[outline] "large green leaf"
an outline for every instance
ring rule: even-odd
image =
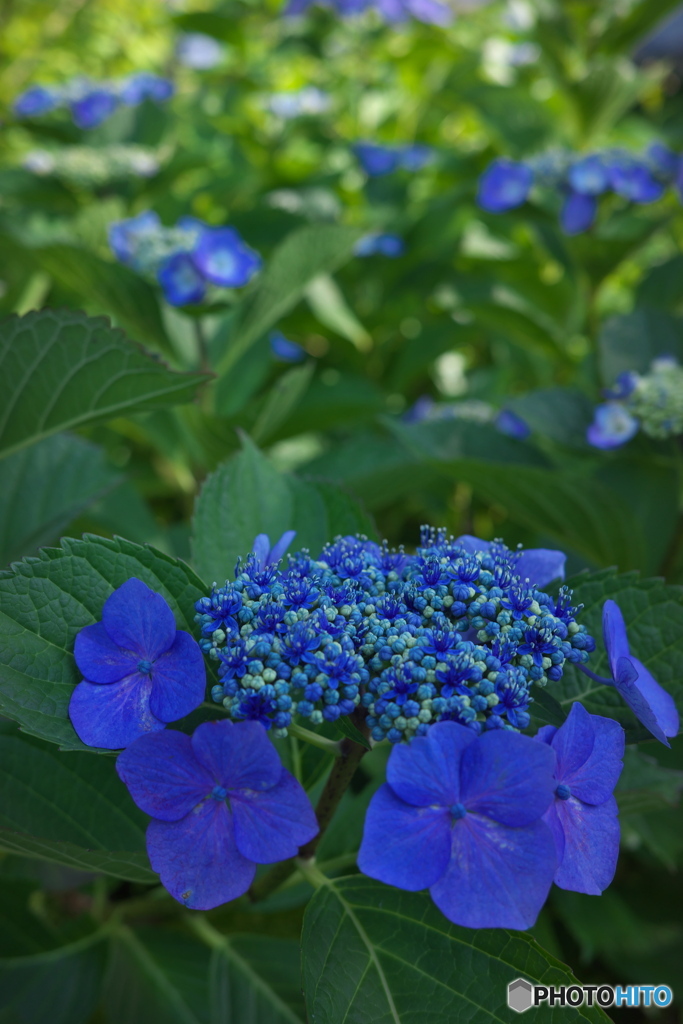
[[[0,1023],[5,1024],[85,1024],[89,1020],[97,1002],[104,965],[104,947],[100,945],[85,949],[65,947],[60,957],[14,967],[0,963]]]
[[[120,330],[112,328],[106,318],[90,318],[81,313],[62,310],[46,310],[19,317],[11,317],[0,322],[0,456],[9,454],[58,431],[117,416],[130,411],[190,401],[205,375],[173,373],[159,361],[143,351]]]
[[[659,355],[671,354],[683,361],[683,321],[663,311],[652,308],[642,308],[629,314],[612,317],[606,321],[600,333],[599,344],[601,367],[604,382],[611,386],[620,373],[630,371],[646,372],[652,360]]]
[[[12,455],[0,462],[0,567],[24,555],[33,555],[39,546],[56,541],[61,530],[84,509],[117,484],[121,477],[105,462],[102,450],[79,437],[66,435],[55,435]]]
[[[227,348],[218,364],[218,371],[223,376],[235,363],[239,357],[299,301],[310,283],[321,274],[334,271],[351,257],[354,245],[362,233],[356,228],[330,224],[317,224],[306,226],[290,234],[274,252],[254,289],[242,302],[237,311],[236,323]],[[220,382],[216,402],[219,410],[221,390],[230,391],[229,375]]]
[[[425,1024],[451,1024],[455,1021],[490,1024],[515,1020],[517,1015],[507,1007],[507,985],[520,976],[533,983],[558,986],[576,983],[569,969],[544,951],[528,934],[500,929],[472,930],[457,927],[444,918],[426,894],[403,892],[366,878],[356,876],[335,881],[318,889],[306,911],[302,937],[304,991],[310,1019],[319,1024],[335,1024],[352,1020],[356,1024]],[[609,1020],[600,1008],[567,1009],[556,1007],[542,1010],[544,1021],[555,1022],[585,1020],[601,1024]]]
[[[246,936],[241,939],[226,938],[213,949],[209,971],[209,991],[211,1024],[222,1024],[233,1021],[243,1024],[303,1024],[303,1013],[295,1011],[290,1004],[302,1002],[296,996],[299,985],[299,954],[298,943],[259,936]],[[303,1006],[297,1005],[297,1010],[303,1011]]]
[[[58,753],[54,747],[24,737],[3,732],[0,736],[0,848],[84,870],[97,871],[139,882],[154,883],[158,878],[151,870],[145,850],[145,830],[148,819],[136,807],[116,772],[113,757],[94,758],[84,753]]]
[[[297,535],[293,548],[307,547],[315,557],[327,541],[339,534],[362,532],[372,533],[372,523],[353,500],[340,489],[329,483],[305,481],[279,471],[245,435],[242,451],[225,462],[207,479],[197,500],[193,522],[192,548],[194,564],[204,578],[219,582],[231,577],[238,557],[246,558],[258,533],[267,533],[273,543],[288,529],[296,529]]]
[[[122,583],[134,575],[163,595],[173,610],[178,628],[194,632],[194,603],[208,589],[186,564],[152,549],[123,540],[87,536],[81,540],[64,539],[60,548],[42,550],[39,557],[26,559],[0,574],[0,713],[19,722],[26,732],[61,745],[65,749],[86,749],[76,735],[68,718],[68,705],[72,690],[80,680],[73,656],[74,639],[80,628],[100,620],[103,602]]]
[[[683,587],[666,585],[659,579],[641,579],[637,573],[617,575],[611,570],[592,574],[581,575],[568,582],[574,593],[574,603],[580,602],[585,606],[579,617],[597,641],[597,649],[590,659],[589,667],[598,675],[610,678],[602,636],[602,609],[606,598],[615,600],[623,613],[627,628],[631,653],[641,661],[663,687],[672,694],[679,708],[683,712],[683,679],[680,672],[683,661]],[[627,728],[629,739],[646,738],[650,735],[635,725],[635,718],[614,687],[597,683],[573,667],[568,665],[562,679],[548,688],[566,709],[577,699],[592,713],[617,719]]]

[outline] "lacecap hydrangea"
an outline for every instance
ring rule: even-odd
[[[683,369],[672,355],[665,355],[653,360],[646,375],[631,371],[620,374],[613,387],[604,393],[607,401],[596,407],[592,424],[587,428],[587,440],[594,447],[605,449],[616,448],[626,443],[640,431],[654,439],[661,440],[683,434]]]
[[[211,693],[234,720],[256,719],[282,737],[296,714],[315,725],[359,712],[376,742],[385,739],[395,743],[425,734],[436,721],[454,721],[477,733],[499,729],[523,730],[529,723],[534,688],[560,680],[566,663],[584,663],[595,645],[571,604],[571,593],[563,586],[556,599],[539,588],[564,575],[564,555],[543,549],[515,552],[500,542],[486,542],[467,536],[454,539],[441,530],[424,529],[415,555],[355,536],[339,538],[314,559],[305,551],[290,556],[284,565],[251,555],[237,565],[234,580],[217,587],[196,603],[201,648],[217,663],[218,682]]]

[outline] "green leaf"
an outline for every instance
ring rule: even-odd
[[[26,559],[0,575],[0,713],[19,722],[26,732],[61,745],[65,749],[87,749],[77,737],[68,718],[68,705],[73,688],[81,680],[73,656],[74,638],[81,628],[100,620],[103,603],[113,591],[133,575],[164,596],[173,610],[178,628],[192,633],[194,629],[194,604],[208,589],[186,564],[152,549],[123,540],[87,536],[80,540],[63,539],[60,548],[42,550],[39,557]]]
[[[621,816],[659,810],[664,808],[677,806],[683,791],[683,771],[662,766],[652,757],[635,748],[627,747],[624,758],[624,767],[615,791]]]
[[[233,1021],[243,1024],[303,1024],[303,1016],[291,1008],[292,990],[296,993],[299,969],[299,956],[298,943],[259,936],[246,936],[241,940],[232,936],[212,951],[209,973],[209,992],[211,1024],[222,1024]],[[290,997],[287,1001],[283,998],[284,993]]]
[[[33,555],[41,545],[56,541],[61,530],[81,512],[116,485],[122,479],[105,461],[102,450],[79,437],[64,435],[57,435],[45,439],[31,447],[17,452],[0,462],[0,566],[4,566],[24,555]]]
[[[59,431],[110,418],[139,409],[183,403],[191,400],[198,385],[208,378],[202,375],[174,373],[129,340],[122,331],[113,328],[105,318],[90,318],[80,313],[62,310],[47,310],[0,321],[0,456],[9,454]]]
[[[597,651],[591,655],[588,667],[598,675],[610,678],[602,637],[602,608],[606,599],[611,598],[619,605],[626,623],[631,653],[641,661],[654,677],[674,698],[679,708],[683,712],[683,681],[680,670],[683,659],[683,587],[667,585],[657,579],[641,579],[637,573],[618,575],[608,570],[592,574],[580,575],[567,582],[574,592],[574,602],[585,605],[579,619],[597,641]],[[563,678],[548,689],[567,710],[578,699],[589,712],[619,720],[627,729],[627,740],[649,738],[649,733],[635,724],[635,718],[614,687],[597,683],[572,666],[566,666]]]
[[[506,1003],[508,983],[520,976],[534,983],[557,986],[577,983],[568,968],[545,952],[528,934],[500,929],[469,930],[453,925],[442,916],[426,894],[404,892],[358,876],[329,883],[317,891],[305,913],[302,940],[304,989],[309,1017],[318,1024],[338,1024],[343,1020],[353,1020],[355,1024],[423,1024],[427,1016],[431,1024],[452,1024],[453,1020],[505,1023],[517,1019]],[[606,1024],[609,1018],[598,1007],[576,1009],[544,1008],[543,1019],[552,1022],[577,1019]]]
[[[308,547],[315,557],[327,542],[339,533],[372,532],[372,524],[351,498],[332,484],[301,480],[291,475],[280,473],[245,435],[242,451],[225,462],[207,479],[196,502],[192,531],[193,560],[200,574],[214,582],[231,578],[238,557],[245,558],[251,550],[256,534],[267,533],[273,543],[289,528],[298,531],[292,550]]]
[[[67,947],[60,958],[42,963],[16,967],[0,966],[0,1021],[4,1024],[84,1024],[90,1020],[97,1001],[104,967],[104,947],[100,945],[83,950],[70,951]]]
[[[357,729],[348,716],[341,716],[334,724],[336,729],[344,736],[363,746],[367,749],[371,749],[368,739]]]
[[[367,352],[372,346],[372,338],[348,304],[336,281],[329,274],[321,274],[313,279],[306,289],[306,297],[313,313],[319,322],[350,342],[361,352]]]
[[[210,1024],[207,993],[209,952],[204,946],[186,935],[165,929],[142,928],[135,931],[120,927],[113,943],[103,993],[103,1005],[108,1024]]]
[[[672,354],[683,362],[683,322],[659,309],[638,309],[629,314],[612,317],[606,321],[600,333],[599,342],[601,368],[604,383],[611,386],[620,373],[632,370],[646,373],[652,360],[662,354]]]
[[[636,291],[636,305],[652,307],[676,314],[683,312],[683,255],[678,255],[649,269],[642,279]]]
[[[264,405],[252,429],[252,435],[254,440],[259,443],[268,438],[277,431],[279,427],[296,407],[305,393],[310,383],[316,366],[312,361],[302,366],[293,367],[285,372],[275,383],[269,392]]]
[[[230,385],[228,371],[242,354],[266,332],[300,300],[311,281],[320,274],[334,271],[351,257],[354,245],[362,233],[359,229],[338,225],[318,224],[306,226],[292,233],[277,247],[254,288],[237,309],[236,324],[228,347],[218,365],[218,371],[223,378],[217,388],[216,409],[221,407],[220,396],[222,389],[229,393]]]
[[[59,753],[52,747],[17,735],[3,734],[0,738],[0,849],[89,871],[97,871],[138,882],[153,883],[158,879],[150,867],[145,848],[145,831],[148,819],[135,805],[116,772],[113,757],[94,758],[87,753]]]
[[[533,431],[560,444],[572,447],[584,448],[586,444],[586,429],[592,419],[594,405],[579,389],[555,387],[536,390],[507,402],[506,406],[526,421]]]

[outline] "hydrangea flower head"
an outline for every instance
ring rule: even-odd
[[[75,100],[71,104],[71,111],[74,122],[79,128],[87,130],[97,127],[110,117],[118,105],[119,101],[115,93],[105,88],[94,88]]]
[[[544,586],[556,579],[564,580],[565,574],[566,555],[561,551],[553,549],[527,549],[519,554],[515,562],[515,572],[523,580],[528,580],[536,587]],[[500,542],[492,541],[485,541],[470,535],[463,535],[457,539],[456,544],[460,545],[463,549],[471,553],[495,551],[496,547]]]
[[[669,746],[667,737],[677,736],[679,728],[679,717],[674,700],[660,685],[640,661],[630,653],[627,631],[623,615],[617,603],[610,599],[605,602],[603,609],[603,637],[614,685],[641,723],[661,742]]]
[[[284,533],[275,544],[271,546],[269,537],[265,534],[258,535],[255,539],[252,552],[259,567],[262,569],[272,565],[276,565],[285,554],[296,535],[296,531],[290,530]]]
[[[602,158],[598,153],[583,158],[571,164],[567,173],[568,184],[574,192],[587,196],[595,196],[604,192],[609,188],[610,180],[608,170]]]
[[[157,278],[170,305],[179,306],[200,303],[204,298],[206,290],[206,285],[192,257],[187,252],[179,252],[170,256],[162,263],[157,272]]]
[[[610,162],[608,166],[611,187],[614,192],[622,197],[641,204],[647,204],[658,200],[664,194],[664,184],[654,178],[646,164],[639,161],[627,155],[617,155]]]
[[[201,724],[191,737],[176,731],[144,735],[118,756],[117,770],[137,805],[152,818],[147,830],[147,848],[151,864],[172,897],[191,909],[207,910],[241,896],[250,886],[258,864],[268,864],[296,856],[298,848],[318,833],[318,823],[304,788],[283,767],[262,726],[256,722],[231,723],[225,720]]]
[[[596,895],[600,894],[613,880],[618,857],[620,832],[618,818],[618,808],[613,792],[623,767],[624,731],[618,723],[610,719],[589,714],[581,704],[574,703],[564,724],[558,729],[552,726],[543,726],[535,738],[550,745],[556,754],[555,781],[555,799],[543,817],[555,837],[558,863],[554,881],[560,888]]]
[[[532,926],[547,896],[556,868],[555,844],[549,828],[541,819],[553,799],[555,756],[551,749],[527,737],[504,730],[490,731],[479,738],[462,725],[446,721],[433,726],[427,735],[393,749],[387,767],[387,782],[373,795],[367,815],[357,864],[366,875],[411,892],[429,888],[433,901],[448,919],[461,926],[478,928],[497,927],[524,929]]]
[[[477,200],[480,207],[489,212],[500,213],[516,208],[525,202],[533,184],[533,171],[525,164],[502,158],[491,163],[480,179]]]
[[[119,95],[122,102],[130,106],[136,106],[148,99],[158,103],[165,102],[173,96],[175,89],[173,82],[168,79],[149,72],[140,72],[132,75],[121,84],[119,90]]]
[[[237,231],[228,227],[222,228],[206,228],[201,231],[199,238],[191,253],[192,259],[199,272],[207,281],[222,287],[243,287],[261,266],[261,256],[243,242]]]
[[[620,402],[610,401],[597,406],[594,412],[594,420],[588,428],[586,435],[588,443],[594,447],[606,450],[618,447],[628,442],[638,432],[639,422]]]
[[[15,100],[13,108],[17,117],[30,117],[39,116],[54,109],[59,105],[60,99],[58,92],[52,89],[40,86],[34,86],[25,91]]]
[[[130,264],[134,258],[137,242],[146,234],[155,234],[161,227],[161,223],[157,214],[150,210],[142,212],[136,216],[122,221],[112,223],[108,229],[108,238],[109,244],[116,257],[125,264]]]
[[[144,733],[165,729],[166,724],[184,717],[200,705],[204,698],[206,679],[204,660],[197,642],[187,633],[176,629],[173,613],[163,597],[135,578],[131,578],[110,595],[103,607],[102,621],[81,630],[76,637],[74,655],[84,679],[73,691],[69,707],[71,721],[80,739],[88,745],[114,749],[125,747]]]

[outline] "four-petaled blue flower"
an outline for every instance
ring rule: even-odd
[[[76,636],[74,655],[84,680],[74,688],[69,707],[69,715],[79,738],[88,745],[112,749],[124,748],[144,733],[165,729],[166,724],[184,717],[200,705],[204,698],[206,682],[204,659],[197,643],[190,634],[177,630],[173,614],[165,599],[136,578],[131,578],[114,592],[104,604],[101,622],[85,627]]]
[[[237,231],[228,227],[220,228],[204,228],[192,252],[192,259],[197,269],[205,279],[216,285],[224,287],[243,287],[261,266],[261,256],[244,243]]]
[[[193,909],[208,910],[238,897],[248,889],[254,877],[256,865],[276,862],[295,856],[299,847],[318,833],[318,826],[312,806],[303,788],[283,766],[263,727],[256,722],[232,723],[226,720],[201,724],[191,737],[176,731],[144,735],[122,753],[117,760],[117,770],[137,805],[153,818],[147,829],[147,849],[152,866],[173,898]]]
[[[613,682],[617,690],[639,720],[658,740],[669,746],[667,738],[676,736],[679,729],[679,716],[673,699],[654,678],[641,662],[630,653],[627,632],[622,612],[616,602],[610,599],[605,602],[603,609],[603,635]]]
[[[169,257],[162,263],[157,272],[157,278],[164,292],[164,296],[170,305],[178,306],[199,303],[203,300],[206,290],[205,282],[198,270],[190,254],[186,252],[177,252]]]
[[[609,401],[596,406],[594,413],[594,420],[587,429],[587,441],[594,447],[606,450],[618,447],[628,442],[638,432],[639,422],[624,406],[617,401]]]
[[[532,926],[547,896],[556,868],[555,844],[550,829],[541,819],[553,799],[555,755],[550,748],[518,733],[500,729],[477,736],[469,729],[452,721],[434,724],[426,734],[394,748],[389,758],[386,783],[372,796],[357,864],[366,875],[411,892],[429,888],[433,900],[448,919],[459,925],[478,928],[501,927],[524,929]]]
[[[621,772],[624,747],[624,731],[618,723],[610,719],[589,714],[581,704],[575,702],[566,721],[559,729],[549,725],[541,728],[535,738],[550,745],[556,753],[555,800],[543,816],[555,838],[558,861],[554,882],[561,888],[598,896],[613,880],[619,851],[618,805],[612,794]]]

